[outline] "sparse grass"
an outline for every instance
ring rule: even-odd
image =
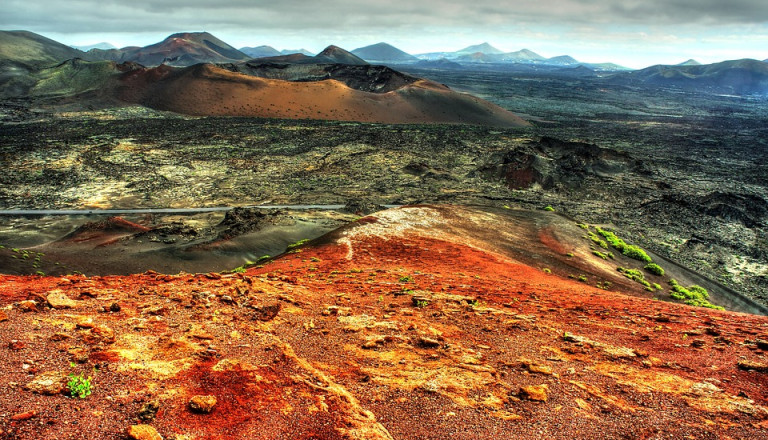
[[[399,282],[402,283],[408,283],[413,282],[413,278],[410,276],[409,276],[405,275],[407,276],[402,276],[399,278]]]
[[[417,308],[423,308],[428,306],[429,305],[429,301],[421,299],[417,299],[419,300],[415,300],[414,303]]]
[[[308,239],[302,239],[295,242],[287,246],[287,250],[294,250],[302,246],[308,242],[310,240]]]

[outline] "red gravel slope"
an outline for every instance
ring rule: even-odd
[[[26,439],[49,438],[123,439],[132,425],[137,439],[141,429],[168,439],[379,439],[663,439],[762,439],[768,437],[768,341],[768,318],[678,305],[600,289],[554,274],[546,274],[514,249],[559,253],[575,245],[557,234],[521,234],[514,223],[500,223],[498,214],[461,207],[406,207],[370,216],[243,274],[163,275],[152,273],[129,277],[67,278],[3,277],[0,286],[0,438]],[[84,399],[68,398],[57,389],[55,376],[80,371],[93,375],[93,394]],[[189,409],[194,396],[215,396],[215,403],[208,413]]]

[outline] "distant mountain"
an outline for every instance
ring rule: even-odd
[[[403,51],[393,46],[383,42],[353,50],[350,52],[368,62],[381,63],[408,63],[418,61],[418,58]]]
[[[238,50],[252,58],[261,58],[265,57],[278,56],[282,53],[268,45],[264,45],[256,47],[243,47]]]
[[[686,61],[676,65],[680,66],[700,66],[701,64],[701,63],[693,59],[690,59]]]
[[[106,42],[96,43],[96,44],[80,46],[70,46],[76,49],[86,52],[92,49],[108,50],[113,49],[118,49],[110,43]]]
[[[367,65],[368,63],[359,57],[343,49],[333,45],[326,48],[319,54],[315,57],[319,62],[327,62],[343,64],[358,65]]]
[[[65,60],[75,58],[87,58],[86,53],[29,31],[0,31],[0,62],[6,64],[11,63],[32,68],[57,64]]]
[[[302,49],[284,49],[279,52],[283,55],[298,54],[296,53],[301,54],[309,56],[314,56],[315,54],[305,49],[301,48]]]
[[[120,62],[134,62],[147,66],[153,66],[164,64],[179,66],[187,66],[200,63],[221,63],[241,61],[252,58],[224,42],[207,32],[174,33],[161,42],[144,47],[128,47],[114,50],[105,50],[94,49],[88,52],[89,59],[110,60]]]
[[[624,84],[637,84],[679,88],[691,90],[735,94],[768,94],[768,63],[750,59],[741,59],[705,65],[693,65],[679,66],[659,65],[632,72],[619,74],[612,77],[610,81]]]
[[[488,55],[500,55],[504,53],[504,52],[490,45],[490,44],[486,42],[481,44],[469,46],[463,49],[456,51],[457,54],[467,54],[482,53]]]
[[[562,55],[562,56],[558,56],[550,58],[546,60],[547,64],[554,65],[561,65],[565,66],[578,65],[581,63],[569,55]]]
[[[526,49],[523,49],[518,51],[503,54],[502,58],[504,61],[523,62],[530,62],[541,61],[546,60],[546,58],[530,50]]]

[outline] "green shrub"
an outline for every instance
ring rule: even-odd
[[[652,274],[659,276],[664,276],[665,272],[663,268],[657,264],[653,263],[649,263],[643,268],[647,271]]]
[[[544,208],[545,211],[553,212],[556,210],[551,206],[549,205]]]
[[[78,374],[80,375],[70,374],[69,379],[67,386],[70,392],[71,397],[78,397],[83,399],[90,395],[92,386],[91,384],[92,376],[85,377],[83,373]]]
[[[634,269],[628,269],[621,267],[619,267],[616,269],[626,277],[642,285],[647,288],[651,287],[650,283],[644,279],[644,274],[640,270]]]
[[[602,235],[610,245],[620,251],[624,255],[630,258],[647,263],[650,263],[652,260],[642,248],[628,244],[618,237],[612,232],[597,228],[598,234]]]
[[[724,310],[724,308],[713,304],[708,301],[709,295],[706,289],[697,285],[693,285],[687,288],[681,285],[676,280],[672,279],[669,282],[671,289],[670,296],[675,300],[682,301],[686,304],[693,306],[710,308],[720,310]]]
[[[550,274],[552,273],[551,269],[547,268],[543,268],[542,271],[545,273]]]

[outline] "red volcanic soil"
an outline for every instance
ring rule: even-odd
[[[763,439],[768,437],[768,318],[685,306],[607,291],[540,270],[516,249],[559,253],[573,247],[550,228],[525,239],[515,233],[513,217],[500,224],[498,215],[466,207],[406,207],[376,213],[241,274],[147,274],[124,277],[2,277],[0,287],[0,439],[72,438],[121,439],[134,424],[168,439],[543,439]],[[93,393],[83,400],[64,396],[57,377],[74,372],[93,376]],[[189,402],[211,401],[216,398],[210,412],[192,411]]]
[[[295,82],[260,78],[233,72],[210,65],[202,64],[183,69],[160,66],[156,68],[135,70],[124,75],[120,82],[119,97],[123,101],[140,104],[157,109],[192,115],[240,116],[297,119],[313,119],[392,123],[454,123],[477,124],[506,127],[517,127],[529,124],[507,110],[475,97],[451,91],[446,87],[427,80],[421,80],[387,93],[372,93],[353,89],[336,80]]]

